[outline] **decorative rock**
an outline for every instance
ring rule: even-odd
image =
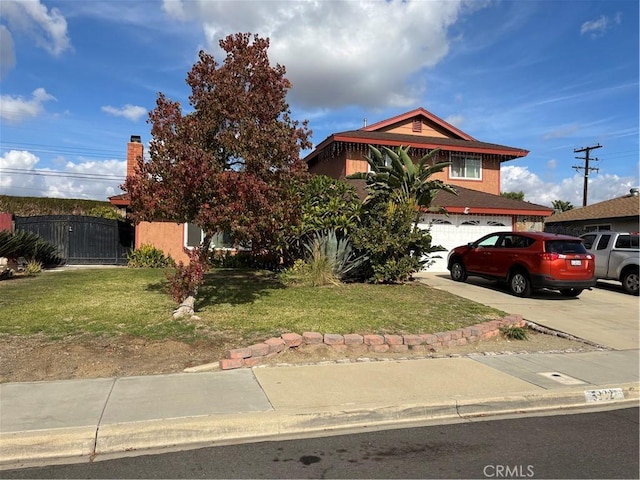
[[[368,347],[371,352],[380,353],[385,353],[389,351],[390,346],[386,344],[372,344]]]
[[[226,353],[226,358],[228,359],[243,358],[247,358],[252,356],[252,350],[249,348],[239,348],[235,349],[229,350]]]
[[[363,338],[363,343],[366,345],[383,345],[384,343],[384,337],[380,335],[364,335]]]
[[[190,317],[194,314],[194,310],[195,298],[192,296],[190,296],[185,299],[173,313],[173,318],[178,319],[186,317]]]
[[[323,339],[325,344],[329,345],[333,345],[344,344],[344,338],[342,335],[334,334],[325,334]]]
[[[228,370],[233,369],[240,368],[244,366],[244,361],[245,360],[236,358],[234,359],[224,359],[220,361],[220,369],[223,370]]]
[[[249,347],[250,348],[252,352],[252,356],[256,357],[269,355],[270,351],[270,347],[268,344],[264,343],[258,343],[260,344],[255,344]]]
[[[285,344],[288,348],[297,347],[301,345],[303,341],[303,337],[301,335],[294,333],[285,333],[280,337],[284,340]]]
[[[408,351],[409,350],[409,346],[408,345],[400,344],[393,344],[389,345],[389,351],[395,353],[403,353]]]
[[[385,343],[386,343],[390,345],[402,345],[404,344],[404,340],[402,336],[400,335],[394,335],[386,334],[384,335]]]
[[[403,335],[403,343],[406,345],[419,345],[423,343],[423,340],[420,335]]]
[[[304,332],[302,335],[304,343],[307,344],[316,344],[323,343],[323,335],[319,333],[315,332]]]
[[[264,343],[268,345],[270,349],[270,353],[278,352],[282,352],[285,348],[285,343],[283,339],[274,337],[265,341]]]
[[[348,345],[358,345],[363,344],[364,340],[363,341],[363,336],[358,334],[345,334],[344,337],[344,343]]]

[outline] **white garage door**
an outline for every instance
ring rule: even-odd
[[[512,221],[510,216],[448,215],[450,216],[429,214],[422,217],[418,226],[423,229],[431,226],[432,244],[442,246],[447,250],[434,254],[442,258],[433,259],[433,264],[426,269],[431,272],[447,272],[446,258],[450,250],[458,246],[474,241],[487,234],[502,231],[512,231]]]

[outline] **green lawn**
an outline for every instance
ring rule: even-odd
[[[166,282],[163,270],[117,268],[93,269],[87,269],[44,272],[38,276],[0,281],[0,334],[25,335],[41,333],[53,338],[82,334],[105,335],[127,334],[153,339],[171,338],[186,341],[213,337],[221,333],[241,337],[249,341],[290,332],[316,331],[322,333],[433,333],[460,328],[504,316],[502,312],[420,284],[394,285],[353,284],[327,287],[286,287],[268,272],[225,270],[216,270],[206,274],[206,282],[199,293],[196,308],[199,319],[173,320],[171,314],[175,304],[164,292]]]

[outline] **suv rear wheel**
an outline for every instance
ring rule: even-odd
[[[452,263],[450,269],[450,273],[452,280],[459,282],[464,282],[467,278],[467,273],[465,268],[461,261],[456,259]]]
[[[532,290],[530,281],[527,273],[521,270],[515,270],[510,274],[508,284],[510,290],[513,295],[520,297],[526,297],[530,296]]]

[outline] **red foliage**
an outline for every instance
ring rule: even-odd
[[[195,249],[187,251],[191,262],[185,265],[182,261],[178,263],[173,272],[167,271],[164,273],[169,283],[168,288],[168,292],[176,303],[181,303],[189,296],[196,297],[198,288],[202,285],[204,278],[204,274],[208,268],[205,256],[199,249]]]
[[[123,187],[129,194],[136,221],[166,220],[195,223],[210,235],[225,230],[237,241],[251,241],[256,248],[268,248],[280,238],[287,226],[297,223],[299,212],[299,187],[307,178],[306,165],[299,158],[300,148],[310,148],[308,122],[292,121],[285,95],[292,84],[285,78],[285,67],[278,65],[270,66],[267,51],[270,41],[248,34],[235,34],[219,42],[228,55],[220,66],[211,55],[201,51],[197,62],[187,76],[187,82],[193,91],[189,99],[193,111],[183,116],[180,103],[169,100],[161,92],[158,96],[156,108],[148,114],[151,125],[150,161],[137,160],[137,175],[127,179]]]

